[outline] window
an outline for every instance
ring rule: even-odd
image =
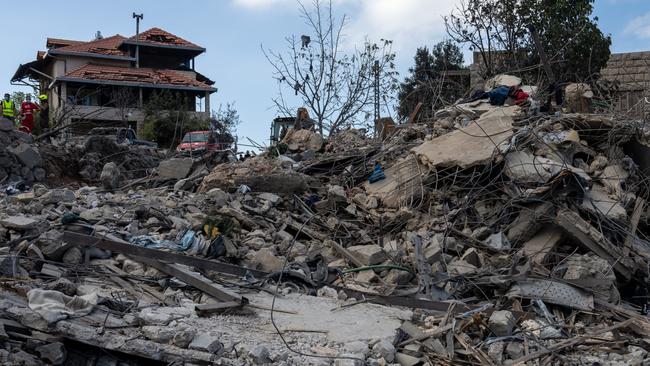
[[[208,140],[208,133],[187,133],[184,137],[182,141],[182,142],[186,143],[193,142],[207,142]]]

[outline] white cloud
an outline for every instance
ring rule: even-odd
[[[349,19],[349,25],[346,30],[347,44],[358,44],[367,36],[372,40],[376,41],[381,38],[393,40],[395,50],[411,49],[423,45],[431,45],[445,37],[444,23],[442,17],[449,14],[459,0],[334,0],[334,7],[344,7]],[[265,9],[277,6],[296,6],[296,0],[232,0],[235,5],[248,9],[254,10]],[[310,0],[303,0],[305,4],[309,6]]]
[[[351,14],[351,23],[346,33],[353,41],[357,42],[366,34],[372,41],[381,38],[394,40],[395,50],[410,50],[422,45],[431,45],[445,38],[445,29],[442,17],[449,14],[457,3],[457,0],[439,0],[435,1],[427,0],[357,0],[360,4],[360,11],[356,14]]]
[[[295,3],[295,0],[233,0],[233,4],[249,9],[265,9],[271,7],[271,6],[284,5],[288,3]]]
[[[649,12],[641,16],[635,18],[628,22],[624,30],[624,34],[633,35],[639,38],[646,39],[650,39],[650,12]]]

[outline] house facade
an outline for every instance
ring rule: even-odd
[[[195,70],[195,58],[205,52],[204,48],[159,28],[153,28],[129,38],[118,35],[104,38],[98,37],[90,42],[48,38],[46,44],[47,51],[38,51],[36,60],[19,66],[12,79],[12,83],[37,87],[40,93],[48,96],[51,118],[58,118],[80,130],[85,130],[99,126],[128,126],[140,131],[145,117],[144,108],[151,99],[162,93],[172,94],[177,102],[165,109],[170,111],[183,110],[199,118],[209,118],[210,108],[210,94],[216,92],[215,83]]]

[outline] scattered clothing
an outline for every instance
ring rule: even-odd
[[[251,192],[251,188],[249,186],[242,184],[242,186],[241,184],[237,190],[237,193],[244,194]]]
[[[488,92],[490,104],[499,106],[504,105],[505,102],[510,92],[510,88],[506,86],[500,86]]]
[[[32,289],[27,294],[29,308],[37,313],[50,324],[71,317],[80,317],[89,314],[97,304],[98,298],[96,293],[80,296],[68,296],[58,291],[37,289]]]
[[[381,180],[385,179],[385,175],[383,171],[382,167],[380,163],[376,163],[373,172],[368,179],[369,183],[374,183]]]
[[[183,243],[178,244],[169,240],[165,240],[157,239],[151,236],[147,235],[133,236],[129,241],[133,244],[146,248],[155,249],[165,249],[177,251],[183,251],[187,250],[189,246],[184,248]]]

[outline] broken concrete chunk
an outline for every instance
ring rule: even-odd
[[[74,202],[76,198],[74,192],[68,189],[54,189],[47,192],[43,195],[38,198],[44,204],[54,204],[70,202]]]
[[[620,301],[620,295],[616,285],[616,277],[606,260],[596,256],[592,253],[582,255],[578,254],[574,254],[570,256],[563,262],[561,267],[566,269],[563,278],[566,280],[584,280],[579,282],[581,287],[590,289],[593,293],[595,298],[606,302],[615,304]]]
[[[522,343],[518,342],[509,342],[506,347],[505,350],[506,354],[512,359],[517,359],[523,356],[524,354],[524,347]]]
[[[190,172],[192,168],[193,162],[193,158],[174,158],[162,161],[161,161],[158,167],[157,171],[160,178],[165,179],[172,179],[177,180],[182,179],[187,177]]]
[[[383,357],[386,361],[390,363],[394,361],[396,350],[394,346],[389,340],[383,339],[378,342],[373,346],[372,350],[375,355],[379,357]]]
[[[510,250],[511,246],[509,241],[503,232],[499,232],[491,235],[483,243],[490,248],[499,251]]]
[[[30,169],[32,169],[37,166],[41,165],[41,157],[38,150],[28,144],[24,143],[21,143],[15,147],[10,147],[6,149],[14,154],[19,161],[24,165]]]
[[[615,165],[609,165],[604,168],[600,178],[601,183],[606,187],[609,194],[613,194],[617,197],[621,197],[624,191],[623,188],[623,183],[629,178],[629,173],[624,168],[617,164]]]
[[[265,192],[260,194],[259,193],[258,197],[264,200],[268,201],[273,205],[275,205],[279,203],[282,199],[281,197],[272,193]]]
[[[220,336],[216,334],[204,332],[201,332],[196,334],[191,343],[189,344],[188,348],[211,353],[216,353],[222,349],[223,345],[220,341]]]
[[[561,240],[563,236],[562,230],[554,226],[549,226],[541,230],[533,237],[525,243],[521,249],[522,256],[529,259],[532,264],[539,266],[544,264],[549,254]]]
[[[502,86],[515,87],[521,85],[522,81],[520,78],[512,75],[501,74],[493,77],[489,79],[485,82],[484,89],[485,91],[489,91],[497,87]]]
[[[288,130],[282,142],[288,146],[289,150],[294,151],[301,151],[310,150],[317,151],[321,149],[323,144],[323,137],[319,134],[306,129],[302,129],[296,130],[292,128]]]
[[[79,264],[83,258],[83,253],[80,248],[75,247],[71,247],[73,248],[68,249],[63,256],[63,263],[72,264]]]
[[[559,329],[549,324],[545,320],[541,319],[531,319],[523,320],[520,326],[521,330],[527,333],[533,334],[536,338],[543,339],[555,339],[564,337],[563,332]]]
[[[421,362],[420,358],[416,357],[403,353],[397,352],[395,356],[395,362],[396,362],[401,366],[414,366],[420,363]]]
[[[249,358],[256,364],[265,364],[271,362],[270,353],[266,347],[262,345],[257,345],[250,349],[248,353]]]
[[[463,260],[457,260],[452,262],[447,265],[447,270],[450,276],[461,276],[473,274],[477,272],[477,267]]]
[[[11,131],[15,129],[15,126],[13,122],[5,118],[0,117],[0,131],[8,132]]]
[[[365,265],[372,265],[379,264],[386,260],[387,257],[380,246],[375,244],[369,245],[360,245],[348,247],[347,250]]]
[[[505,167],[504,172],[509,178],[519,183],[528,184],[542,184],[548,181],[557,171],[554,167],[561,164],[557,163],[552,160],[534,155],[526,151],[514,151],[507,154],[505,158]]]
[[[173,334],[172,342],[175,346],[183,348],[187,348],[194,338],[196,334],[196,330],[190,328],[184,327],[186,328],[177,329],[174,335]]]
[[[0,220],[0,225],[8,229],[21,230],[21,231],[33,228],[38,223],[34,219],[23,216],[11,216]]]
[[[329,187],[327,197],[329,201],[333,202],[342,203],[346,203],[348,199],[345,191],[343,187],[336,185]]]
[[[103,168],[100,176],[100,180],[104,189],[111,191],[119,188],[120,180],[120,172],[117,164],[113,162],[110,162],[105,164]]]
[[[627,221],[628,216],[625,208],[621,204],[619,199],[610,197],[605,187],[599,184],[593,184],[592,189],[585,192],[585,197],[582,203],[581,207],[596,214],[603,215],[611,219],[621,221]]]
[[[513,314],[509,311],[503,310],[493,312],[489,319],[488,325],[491,331],[498,337],[508,336],[512,335],[512,331],[516,324],[516,320]]]
[[[174,337],[175,331],[169,327],[163,326],[142,326],[141,330],[143,334],[146,338],[156,342],[165,344],[170,342]]]
[[[466,262],[471,264],[478,268],[479,267],[481,267],[481,261],[480,256],[476,249],[474,248],[470,248],[465,251],[465,252],[461,257],[460,259],[466,261]]]
[[[143,325],[166,325],[173,320],[189,316],[194,314],[194,310],[189,308],[181,307],[162,307],[158,308],[143,308],[138,314],[138,318]]]
[[[268,272],[272,272],[281,270],[283,265],[284,261],[283,259],[275,255],[273,250],[270,248],[260,248],[255,254],[252,259],[253,263],[257,269]]]
[[[484,114],[481,118],[463,129],[451,132],[426,142],[412,150],[425,164],[431,167],[444,166],[457,166],[464,168],[485,164],[492,160],[500,144],[508,142],[513,133],[512,128],[513,118],[507,115],[507,110],[513,108],[520,111],[519,107],[507,107]],[[459,149],[458,146],[471,146],[472,148]]]
[[[537,231],[547,222],[551,221],[555,213],[555,208],[551,202],[545,202],[539,205],[530,207],[525,207],[521,209],[518,217],[511,224],[507,234],[507,239],[515,244],[526,241],[534,236]]]
[[[503,354],[505,346],[504,342],[502,341],[498,341],[491,343],[488,347],[488,355],[497,365],[501,365],[503,361]]]
[[[62,343],[58,342],[54,342],[46,345],[40,346],[35,349],[41,359],[47,362],[52,365],[61,365],[66,360],[67,356],[67,352],[65,347]]]
[[[385,277],[384,280],[387,283],[401,286],[408,285],[412,277],[410,273],[406,271],[395,269],[391,269]]]

